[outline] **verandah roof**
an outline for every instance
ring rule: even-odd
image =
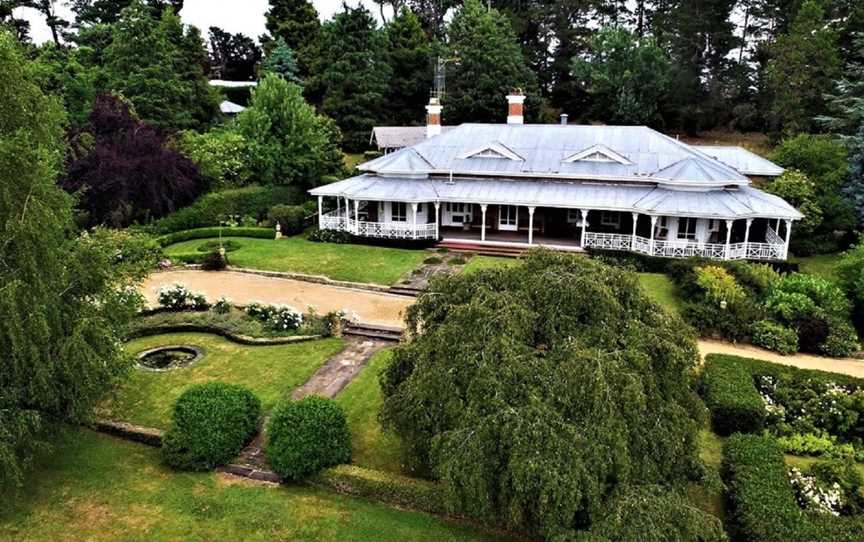
[[[370,175],[362,175],[313,189],[309,192],[315,196],[338,196],[367,201],[394,201],[410,203],[439,202],[456,202],[482,204],[500,204],[630,212],[668,216],[693,216],[725,219],[764,218],[800,219],[804,216],[781,198],[748,186],[705,191],[685,191],[647,185],[625,185],[579,182],[563,182],[531,180],[477,179],[457,179],[451,183],[444,179],[415,179],[387,178]]]

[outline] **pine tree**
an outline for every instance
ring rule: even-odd
[[[295,54],[297,59],[300,75],[303,79],[308,76],[315,59],[315,50],[321,27],[317,11],[312,2],[305,0],[269,0],[270,8],[266,14],[266,27],[270,35],[275,39],[282,38]]]
[[[386,60],[387,39],[383,31],[376,28],[376,24],[370,12],[364,7],[352,8],[345,5],[344,10],[323,26],[320,41],[320,53],[315,65],[314,76],[307,87],[311,96],[320,96],[322,112],[336,121],[342,131],[346,150],[353,152],[361,151],[367,147],[373,125],[387,120],[389,107],[386,102],[391,75],[391,70]]]
[[[64,114],[58,101],[42,94],[12,34],[0,30],[0,92],[4,96],[0,114],[0,316],[0,481],[2,485],[20,483],[35,449],[49,443],[47,429],[54,423],[80,423],[90,417],[94,405],[127,369],[121,341],[124,326],[137,310],[132,278],[117,275],[112,265],[117,255],[86,238],[72,239],[72,198],[54,184],[64,157]]]
[[[68,4],[76,16],[75,22],[76,26],[81,27],[99,24],[112,24],[118,21],[123,10],[131,5],[136,0],[71,0]],[[174,14],[179,14],[183,7],[185,0],[145,0],[145,4],[154,18],[158,19],[166,8],[170,8]]]
[[[811,131],[815,126],[815,117],[825,113],[826,108],[824,95],[831,91],[840,70],[840,60],[836,44],[836,33],[827,27],[823,9],[818,1],[807,0],[802,6],[788,33],[780,36],[770,48],[771,57],[766,74],[768,87],[772,95],[771,118],[773,130],[790,134]]]
[[[508,19],[496,10],[490,10],[478,0],[467,0],[454,18],[449,28],[449,57],[456,59],[448,68],[444,113],[446,123],[453,124],[468,122],[501,122],[507,117],[506,95],[519,88],[536,100],[535,80],[526,63]],[[536,107],[528,106],[529,115],[535,113]]]
[[[298,73],[298,67],[294,57],[294,53],[281,36],[276,40],[270,51],[265,57],[262,63],[261,68],[263,73],[271,73],[279,75],[287,81],[295,83],[301,83]]]
[[[112,28],[112,42],[104,53],[109,90],[120,93],[131,101],[139,118],[162,130],[203,129],[218,115],[218,95],[209,85],[202,66],[206,65],[207,55],[200,32],[194,27],[185,27],[177,16],[166,10],[158,21],[149,15],[149,8],[137,1],[123,11],[121,18]]]
[[[388,106],[393,113],[393,123],[400,125],[416,124],[424,118],[424,107],[427,103],[433,77],[432,48],[415,14],[407,8],[403,8],[387,27],[387,36],[389,41],[388,62],[393,72],[387,99]]]

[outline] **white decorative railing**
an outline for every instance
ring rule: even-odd
[[[770,244],[776,244],[785,245],[784,239],[780,237],[778,233],[768,225],[766,233],[766,242]]]
[[[348,218],[336,212],[332,212],[319,216],[319,228],[329,230],[346,231],[355,235],[369,237],[397,239],[437,239],[437,229],[434,223],[430,224],[424,223],[415,225],[411,222],[380,222],[358,221],[352,218]]]
[[[681,258],[696,257],[737,260],[747,259],[758,260],[772,260],[783,259],[785,242],[757,243],[753,242],[745,243],[733,243],[728,246],[728,254],[726,244],[712,243],[700,243],[684,240],[652,240],[639,236],[589,232],[585,232],[584,248],[590,248],[610,250],[626,250],[659,257]]]

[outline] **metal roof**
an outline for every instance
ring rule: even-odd
[[[478,178],[458,179],[451,182],[446,179],[386,178],[370,175],[362,175],[310,190],[311,194],[318,196],[339,196],[368,201],[396,201],[412,203],[433,202],[457,202],[481,204],[497,204],[635,212],[654,215],[707,217],[725,219],[766,218],[801,219],[803,215],[782,199],[748,186],[702,191],[677,190],[644,183],[640,185],[587,182],[565,182],[553,180],[521,180]]]
[[[408,126],[400,127],[382,126],[373,128],[370,141],[374,141],[379,149],[396,149],[413,146],[421,142],[426,139],[426,126]],[[442,126],[442,133],[452,130],[454,126]]]
[[[237,114],[245,110],[246,108],[235,103],[226,100],[220,103],[220,109],[222,113],[230,115]]]
[[[228,88],[233,88],[256,87],[259,83],[252,81],[239,81],[217,80],[210,80],[209,82],[210,86]]]
[[[361,170],[373,172],[383,176],[404,174],[405,170],[391,168],[393,158],[402,153],[415,152],[433,167],[414,169],[413,174],[445,174],[452,171],[455,175],[548,178],[638,182],[651,181],[666,185],[689,187],[718,187],[749,184],[749,179],[734,169],[683,143],[644,126],[528,125],[487,124],[465,124],[392,154],[360,165]],[[464,157],[471,149],[499,145],[511,150],[524,160],[513,160],[485,157]],[[606,148],[625,158],[626,162],[590,159],[568,161],[572,156],[596,147]],[[697,169],[711,173],[694,177],[692,173]],[[677,168],[669,167],[685,160],[689,161]]]
[[[774,177],[781,175],[785,170],[776,164],[742,147],[736,146],[724,146],[696,145],[692,146],[707,155],[712,157],[746,175]]]

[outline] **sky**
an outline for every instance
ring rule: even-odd
[[[199,27],[205,35],[209,26],[217,26],[232,33],[242,33],[256,39],[266,31],[264,15],[268,7],[268,0],[186,0],[181,15],[184,22]],[[31,8],[18,8],[15,15],[22,16],[31,22],[31,35],[36,42],[40,43],[50,39],[50,33],[42,17]],[[329,18],[336,12],[341,10],[342,0],[312,0],[323,21]],[[372,0],[346,0],[352,6],[362,2],[378,18],[379,8]],[[58,14],[68,20],[73,18],[63,0],[57,1]]]

